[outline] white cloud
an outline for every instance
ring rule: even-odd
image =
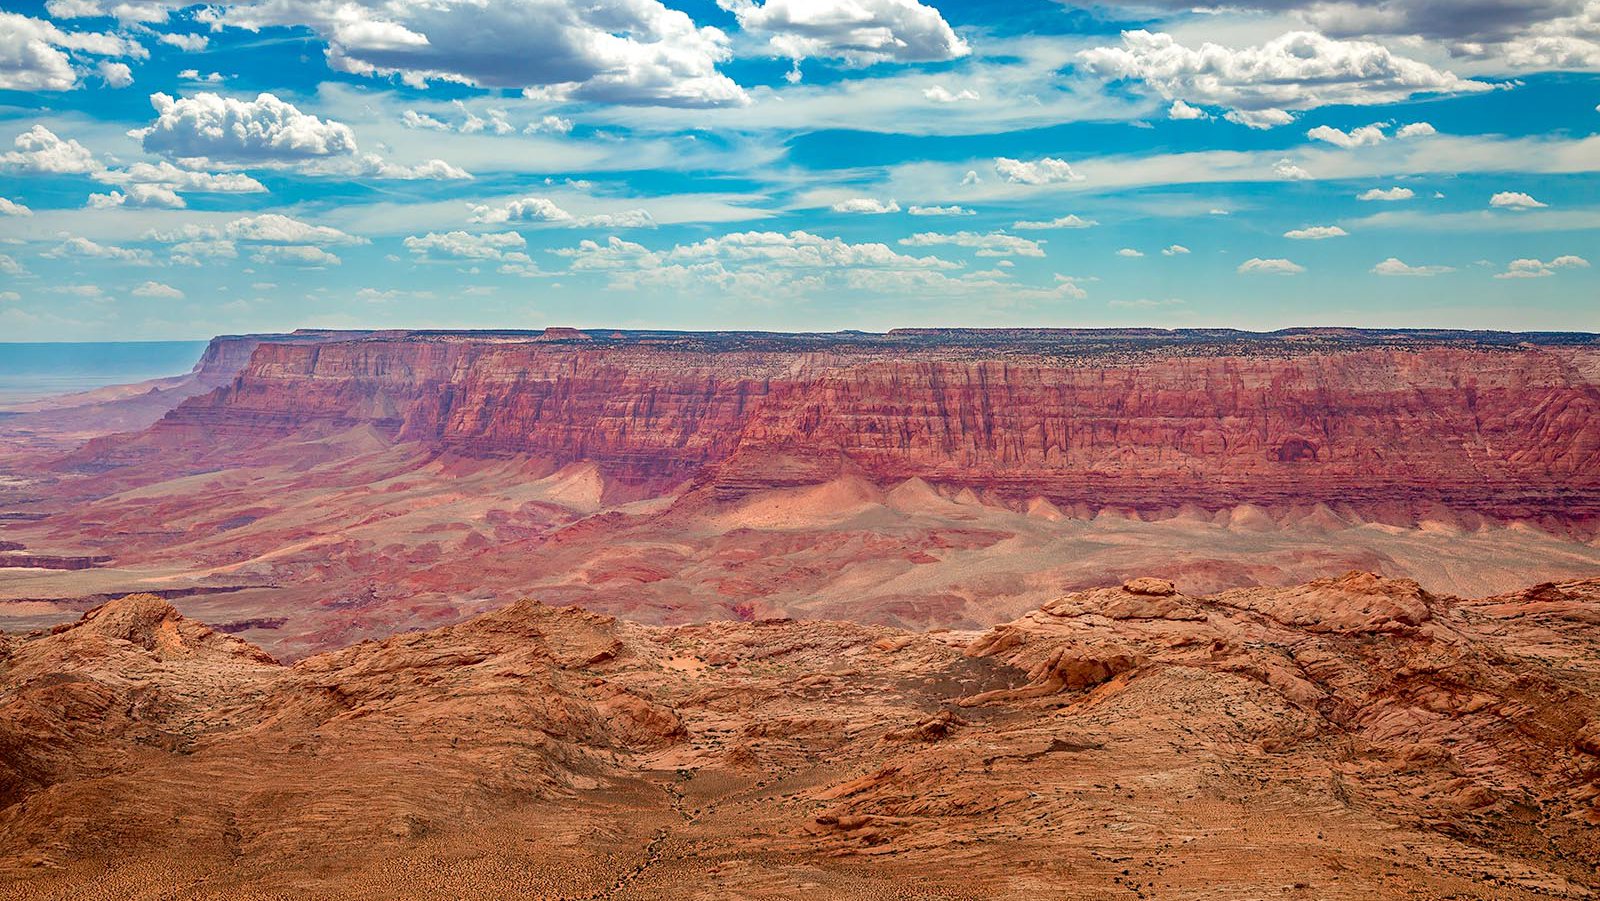
[[[546,197],[528,196],[510,201],[500,206],[474,205],[469,222],[487,224],[500,224],[512,222],[551,223],[571,227],[626,228],[653,228],[657,225],[651,214],[642,208],[577,217]]]
[[[1488,84],[1464,79],[1421,62],[1395,55],[1381,45],[1372,42],[1334,40],[1316,32],[1290,32],[1256,47],[1236,49],[1209,43],[1195,49],[1180,45],[1172,35],[1139,30],[1123,32],[1120,47],[1101,47],[1078,54],[1084,68],[1107,79],[1136,78],[1146,82],[1166,99],[1229,108],[1242,124],[1260,127],[1291,122],[1286,110],[1304,110],[1334,104],[1370,105],[1396,102],[1417,94],[1491,90]]]
[[[767,50],[770,55],[800,61],[812,58],[838,59],[854,66],[883,62],[926,62],[951,60],[968,55],[971,49],[954,31],[936,9],[914,0],[767,0],[759,4],[753,0],[718,0],[718,5],[734,14],[743,32],[768,36]]]
[[[892,199],[886,202],[873,198],[853,198],[834,203],[831,208],[834,212],[878,215],[901,212],[901,207]]]
[[[96,71],[107,86],[114,89],[125,88],[132,85],[134,80],[130,66],[125,63],[101,60],[96,67]]]
[[[212,92],[200,92],[192,97],[176,99],[164,93],[151,94],[150,100],[159,115],[149,127],[131,133],[140,139],[145,150],[181,159],[206,159],[229,164],[275,164],[303,162],[325,157],[354,155],[357,151],[355,135],[348,126],[304,113],[270,93],[262,93],[250,101],[226,98]]]
[[[1236,271],[1240,274],[1257,274],[1294,275],[1306,272],[1305,268],[1287,259],[1277,258],[1271,259],[1253,258],[1241,264]]]
[[[1416,193],[1411,189],[1402,187],[1392,187],[1388,189],[1373,188],[1357,195],[1357,199],[1362,201],[1393,202],[1407,200],[1414,198]]]
[[[9,291],[0,291],[0,302],[13,302],[18,301],[22,298],[19,292],[7,290]]]
[[[1425,121],[1404,125],[1397,133],[1397,137],[1404,139],[1433,136],[1437,134],[1435,127]]]
[[[964,216],[975,215],[976,211],[958,205],[940,206],[925,206],[911,205],[908,210],[909,214],[913,216]]]
[[[14,258],[8,255],[0,254],[0,274],[19,276],[26,274],[25,268]]]
[[[1075,172],[1070,164],[1063,160],[1047,157],[1032,161],[1024,161],[1002,157],[995,159],[995,171],[1008,182],[1033,186],[1082,181],[1085,177]],[[969,177],[976,178],[976,174],[969,171]]]
[[[1285,238],[1296,240],[1322,240],[1348,236],[1348,232],[1339,226],[1314,226],[1290,231],[1284,234]]]
[[[145,184],[166,186],[176,191],[211,193],[261,193],[266,191],[265,186],[254,178],[241,173],[212,173],[201,170],[181,168],[165,161],[153,163],[139,162],[122,169],[106,169],[93,174],[95,180],[111,184]]]
[[[939,103],[953,103],[963,101],[976,101],[981,100],[980,94],[970,89],[963,89],[958,93],[953,93],[941,85],[935,85],[923,91],[924,96],[931,101]]]
[[[1225,120],[1256,130],[1266,130],[1290,124],[1294,121],[1294,115],[1281,109],[1271,108],[1260,110],[1229,110],[1224,115]]]
[[[196,69],[191,68],[178,71],[178,78],[182,80],[203,82],[210,84],[221,84],[227,77],[216,71],[203,75]]]
[[[1354,129],[1348,132],[1328,126],[1319,126],[1308,131],[1307,136],[1312,139],[1326,142],[1346,149],[1379,144],[1386,140],[1382,125],[1374,124]]]
[[[471,174],[438,158],[413,165],[397,164],[372,154],[360,154],[354,132],[345,124],[311,115],[270,93],[261,93],[253,100],[230,99],[211,92],[200,92],[191,97],[176,99],[162,92],[150,95],[158,116],[150,126],[129,133],[140,140],[145,150],[177,159],[186,165],[210,163],[245,166],[297,167],[301,172],[314,175],[365,176],[400,180],[472,178]]]
[[[159,38],[160,42],[177,48],[185,52],[198,52],[206,49],[210,40],[208,36],[199,34],[164,33]]]
[[[713,106],[747,103],[745,91],[715,68],[731,56],[728,37],[719,29],[699,26],[686,14],[655,0],[610,0],[580,3],[545,0],[488,3],[481,0],[354,0],[337,3],[320,0],[242,0],[224,5],[217,24],[254,30],[271,26],[308,27],[326,42],[326,62],[335,71],[372,76],[397,75],[414,88],[433,82],[468,84],[491,89],[522,89],[529,97],[606,103]]]
[[[556,134],[563,135],[568,134],[574,129],[574,122],[570,119],[548,113],[535,121],[528,124],[522,131],[526,134]]]
[[[22,217],[33,216],[32,210],[27,206],[4,197],[0,197],[0,216]]]
[[[1281,159],[1274,164],[1273,173],[1276,177],[1286,180],[1310,180],[1315,178],[1310,172],[1288,159]]]
[[[259,246],[252,255],[252,261],[261,264],[271,264],[278,263],[310,268],[322,268],[341,265],[342,261],[338,256],[319,247],[296,245],[269,245]]]
[[[87,208],[102,209],[126,206],[135,207],[180,209],[186,207],[185,201],[169,186],[157,184],[129,184],[126,192],[115,190],[108,193],[95,193],[88,195]]]
[[[752,232],[731,234],[657,251],[613,236],[603,242],[587,240],[555,252],[568,261],[572,273],[605,273],[612,291],[674,291],[697,297],[713,290],[763,303],[777,297],[820,295],[835,297],[848,292],[864,292],[877,295],[959,298],[985,302],[1061,303],[1087,296],[1074,278],[1059,276],[1048,286],[1017,285],[1006,273],[987,272],[957,273],[962,265],[934,257],[910,257],[877,243],[854,244],[801,231],[788,233]]]
[[[1490,206],[1496,208],[1522,210],[1546,208],[1548,204],[1539,201],[1527,193],[1515,192],[1498,192],[1491,197]]]
[[[172,286],[157,281],[147,281],[132,289],[131,293],[136,296],[157,298],[180,299],[184,297],[184,292]]]
[[[1168,119],[1184,121],[1209,119],[1211,117],[1205,111],[1189,104],[1180,99],[1173,101],[1168,111]]]
[[[84,70],[73,62],[75,55],[91,55],[109,57],[145,58],[149,54],[137,42],[114,34],[65,31],[50,22],[0,10],[0,89],[22,91],[65,91],[78,87]],[[112,64],[120,67],[119,72],[128,72],[126,64]],[[107,76],[106,69],[100,69],[100,75]]]
[[[451,130],[451,126],[444,122],[429,115],[408,109],[402,112],[402,122],[407,128],[446,131]]]
[[[347,165],[331,165],[313,164],[305,170],[313,174],[335,174],[368,175],[389,179],[404,180],[465,180],[474,178],[471,174],[458,167],[439,159],[434,159],[413,165],[396,164],[371,154],[366,154]]]
[[[237,218],[219,227],[188,225],[168,231],[152,231],[144,235],[146,239],[171,245],[170,256],[172,264],[199,266],[211,261],[236,259],[239,255],[238,244],[243,243],[254,246],[253,260],[260,263],[280,262],[311,267],[339,265],[341,261],[331,253],[315,252],[321,246],[366,244],[368,240],[331,227],[314,225],[280,214],[268,213]]]
[[[65,240],[55,248],[44,252],[41,256],[54,259],[65,259],[74,257],[100,259],[116,262],[143,265],[149,264],[153,259],[148,251],[101,244],[80,236],[64,236]]]
[[[503,206],[493,207],[486,205],[474,206],[470,221],[477,223],[492,224],[512,222],[565,222],[574,219],[572,215],[547,198],[531,196],[510,201]]]
[[[1116,253],[1117,255],[1126,258],[1141,258],[1146,255],[1137,249],[1129,248],[1121,248]]]
[[[268,213],[240,218],[227,223],[221,230],[221,235],[227,239],[239,241],[284,244],[327,245],[351,245],[368,243],[366,239],[349,234],[333,227],[313,225],[281,214]]]
[[[1191,250],[1183,245],[1174,244],[1162,250],[1163,256],[1175,256],[1191,254]]]
[[[1407,264],[1397,258],[1391,257],[1374,266],[1371,272],[1377,275],[1395,277],[1430,277],[1454,271],[1453,267],[1435,265],[1413,266]]]
[[[1028,239],[1000,232],[982,233],[962,231],[949,234],[929,232],[915,234],[898,242],[903,246],[930,246],[949,245],[975,249],[978,257],[1022,256],[1027,257],[1044,257],[1045,253],[1040,245],[1041,241]]]
[[[100,170],[103,166],[86,147],[74,140],[61,138],[42,125],[36,124],[13,140],[17,150],[0,155],[0,167],[20,169],[25,172],[44,174],[86,174]]]
[[[1507,271],[1496,275],[1496,279],[1522,279],[1543,278],[1555,275],[1557,270],[1575,268],[1590,268],[1590,261],[1575,255],[1564,255],[1547,262],[1534,259],[1515,259],[1509,265]]]
[[[499,261],[511,259],[521,262],[532,262],[521,250],[526,246],[526,240],[516,232],[474,234],[462,231],[453,231],[446,233],[428,233],[423,236],[409,236],[403,240],[404,247],[420,258]]]
[[[1015,222],[1011,228],[1017,230],[1081,229],[1093,227],[1099,224],[1096,220],[1082,218],[1074,213],[1050,220],[1038,221],[1023,220]]]

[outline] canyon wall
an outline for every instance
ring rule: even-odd
[[[1600,338],[1308,330],[1267,335],[1226,332],[945,331],[826,336],[635,333],[382,333],[259,342],[232,383],[180,405],[141,440],[145,447],[259,447],[263,441],[369,426],[392,438],[472,457],[525,455],[562,463],[590,460],[619,482],[659,488],[693,478],[727,497],[762,488],[819,482],[849,472],[889,485],[914,477],[1012,499],[1046,498],[1058,504],[1139,509],[1328,503],[1424,512],[1434,504],[1501,517],[1591,521],[1600,516]]]

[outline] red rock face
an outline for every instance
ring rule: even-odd
[[[560,464],[588,460],[623,482],[659,486],[693,478],[711,482],[724,497],[773,486],[816,483],[852,471],[885,485],[916,477],[1015,499],[1042,496],[1060,504],[1156,509],[1182,505],[1337,503],[1415,513],[1437,504],[1504,517],[1584,521],[1600,515],[1600,353],[1593,341],[1498,346],[1463,338],[1262,336],[1224,341],[1089,343],[1083,334],[976,340],[981,332],[856,341],[778,339],[557,341],[504,336],[400,335],[341,341],[261,344],[233,384],[184,404],[158,425],[148,441],[157,446],[221,443],[369,425],[395,437],[477,457],[527,453]]]

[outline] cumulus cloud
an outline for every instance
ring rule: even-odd
[[[1168,119],[1183,121],[1209,119],[1211,117],[1205,111],[1189,104],[1180,99],[1173,101],[1168,111]]]
[[[206,49],[210,40],[208,36],[200,34],[164,33],[159,38],[160,42],[177,48],[185,52],[199,52]]]
[[[1546,208],[1547,204],[1539,201],[1527,193],[1517,192],[1500,192],[1491,196],[1490,207],[1505,209],[1522,210]]]
[[[208,193],[259,193],[267,191],[265,186],[254,178],[241,173],[212,173],[201,170],[181,168],[165,161],[154,163],[136,163],[125,168],[102,170],[93,174],[95,180],[111,184],[135,184],[162,185],[177,191]]]
[[[21,217],[32,216],[32,210],[27,206],[4,197],[0,197],[0,216]]]
[[[970,89],[963,89],[957,93],[953,93],[941,85],[935,85],[923,91],[924,97],[934,102],[941,103],[952,103],[964,101],[979,101],[981,97],[979,93]]]
[[[574,129],[574,122],[570,119],[552,114],[547,114],[525,126],[523,130],[524,134],[554,134],[563,135],[568,134]]]
[[[1121,248],[1116,253],[1117,255],[1126,258],[1141,258],[1146,255],[1137,249],[1129,248]]]
[[[13,144],[18,149],[0,155],[0,166],[37,174],[87,174],[101,170],[103,166],[86,147],[75,140],[61,138],[42,125],[36,124],[15,138]]]
[[[1436,265],[1413,266],[1405,263],[1397,258],[1391,257],[1374,266],[1371,271],[1375,275],[1394,277],[1430,277],[1454,271],[1453,267]]]
[[[404,239],[403,246],[413,254],[421,258],[438,259],[499,261],[511,259],[521,262],[532,262],[521,250],[526,246],[526,240],[516,232],[474,234],[458,230],[445,233],[430,232],[422,236],[410,236]]]
[[[144,149],[185,163],[275,167],[294,166],[306,173],[407,180],[426,179],[469,179],[471,174],[438,158],[413,165],[396,164],[373,154],[360,154],[354,133],[346,124],[308,114],[271,93],[260,93],[253,101],[229,98],[207,91],[177,99],[160,92],[149,97],[158,115],[148,127],[129,133],[140,139]]]
[[[65,236],[63,242],[55,248],[45,251],[41,255],[51,259],[90,258],[139,265],[146,265],[152,262],[152,255],[147,250],[125,248],[109,245],[103,245],[81,236]]]
[[[1040,241],[1007,234],[1002,232],[979,233],[966,231],[949,234],[931,232],[915,234],[898,242],[903,246],[928,246],[949,245],[975,249],[978,257],[1003,257],[1010,256],[1041,257],[1045,255]]]
[[[1087,296],[1074,278],[1059,276],[1046,286],[1019,285],[1001,271],[958,273],[962,265],[931,256],[905,256],[880,243],[855,244],[802,231],[735,233],[657,251],[613,236],[604,241],[582,241],[578,246],[556,250],[574,273],[604,273],[611,289],[622,291],[679,291],[696,294],[714,290],[759,301],[775,297],[864,292],[876,295],[963,298],[991,301],[1066,302]]]
[[[237,218],[219,227],[186,225],[176,229],[151,231],[144,236],[147,240],[170,244],[171,262],[180,265],[201,265],[210,260],[238,258],[238,244],[251,245],[257,262],[285,262],[298,265],[315,266],[339,265],[338,259],[331,254],[321,255],[309,252],[317,247],[367,244],[367,239],[331,227],[315,225],[280,214],[269,213]],[[270,246],[283,247],[292,245],[303,249],[289,250],[264,250]]]
[[[510,201],[501,206],[473,205],[470,221],[483,224],[526,223],[552,223],[570,227],[632,228],[655,228],[657,223],[647,210],[636,209],[585,216],[575,216],[547,198],[532,195]]]
[[[1284,237],[1293,240],[1322,240],[1348,236],[1348,232],[1339,226],[1314,226],[1301,229],[1293,230],[1284,233]]]
[[[1378,144],[1387,139],[1381,125],[1373,124],[1346,132],[1329,126],[1319,126],[1308,131],[1307,136],[1312,139],[1326,142],[1347,149]]]
[[[90,55],[115,58],[147,58],[148,52],[137,42],[115,34],[65,31],[51,22],[0,10],[0,89],[23,91],[66,91],[78,87],[85,70],[74,62],[75,55]],[[99,74],[114,87],[125,86],[111,82],[125,74],[131,84],[131,73],[126,64],[111,63],[112,69],[98,68]]]
[[[136,296],[143,297],[174,299],[180,299],[184,297],[184,292],[170,285],[155,281],[147,281],[131,289],[131,293]]]
[[[342,260],[338,256],[319,247],[298,245],[262,245],[256,249],[251,258],[254,262],[262,264],[284,264],[307,268],[323,268],[342,265]]]
[[[873,198],[852,198],[833,204],[831,208],[834,212],[877,215],[901,212],[899,204],[892,199],[886,202]]]
[[[1589,261],[1576,255],[1564,255],[1547,262],[1536,259],[1516,259],[1509,264],[1507,271],[1496,275],[1496,279],[1527,279],[1551,277],[1560,269],[1582,269],[1591,267]]]
[[[280,214],[269,213],[239,218],[227,223],[221,230],[221,235],[231,240],[250,242],[315,245],[352,245],[369,243],[365,239],[342,231],[333,227],[314,225]]]
[[[1242,274],[1294,275],[1306,272],[1305,268],[1287,259],[1277,258],[1269,259],[1253,258],[1243,263],[1237,268],[1237,273]]]
[[[908,210],[909,214],[913,216],[964,216],[975,215],[976,211],[958,205],[938,206],[925,206],[911,205]]]
[[[125,206],[130,207],[165,208],[181,209],[186,207],[185,201],[169,186],[157,184],[129,184],[126,192],[115,190],[108,193],[94,193],[89,195],[87,203],[88,208],[105,209]]]
[[[562,0],[362,0],[334,3],[323,0],[245,0],[225,5],[215,19],[218,26],[254,30],[271,26],[308,27],[326,43],[325,55],[330,69],[358,75],[397,76],[416,88],[432,82],[467,84],[492,89],[522,89],[528,96],[609,103],[714,106],[746,103],[747,94],[716,67],[731,56],[730,41],[720,29],[697,26],[690,16],[654,0],[597,0],[581,3]]]
[[[1273,174],[1280,179],[1295,181],[1302,180],[1310,180],[1315,178],[1310,172],[1288,159],[1281,159],[1274,164]]]
[[[1187,255],[1191,253],[1190,249],[1182,245],[1174,244],[1161,251],[1164,256],[1172,256]]]
[[[253,101],[226,98],[212,92],[201,92],[189,98],[174,98],[164,93],[151,94],[150,100],[158,115],[152,125],[132,133],[140,139],[145,150],[179,159],[204,159],[231,164],[269,164],[302,162],[314,159],[355,154],[358,150],[354,133],[348,126],[301,112],[298,108],[270,93],[260,93]]]
[[[1060,159],[1047,157],[1032,161],[1025,161],[1001,157],[995,160],[995,171],[1008,182],[1033,186],[1080,181],[1084,180],[1084,176],[1075,172],[1070,164]]]
[[[108,87],[115,89],[125,88],[132,85],[134,80],[130,66],[125,63],[102,60],[97,64],[96,70],[100,77]]]
[[[1097,48],[1078,54],[1084,68],[1106,79],[1141,79],[1166,99],[1228,108],[1240,123],[1256,127],[1287,124],[1292,118],[1287,111],[1311,109],[1332,104],[1370,105],[1396,102],[1420,93],[1453,93],[1491,90],[1490,84],[1465,79],[1415,60],[1397,56],[1381,45],[1372,42],[1334,40],[1313,31],[1290,32],[1259,46],[1237,49],[1207,43],[1197,49],[1180,45],[1172,35],[1138,30],[1123,32],[1121,46]]]
[[[1412,189],[1401,187],[1392,187],[1388,189],[1372,188],[1356,196],[1358,200],[1373,202],[1396,202],[1415,198],[1415,193]]]
[[[1433,136],[1437,134],[1437,128],[1426,122],[1408,124],[1400,128],[1396,136],[1403,139]]]
[[[927,62],[953,60],[970,54],[970,48],[954,31],[935,8],[912,0],[743,0],[718,0],[718,5],[734,14],[743,32],[766,36],[769,55],[800,61],[813,58],[837,59],[854,66],[885,62]]]
[[[1261,110],[1229,110],[1224,115],[1225,120],[1256,130],[1268,130],[1294,122],[1294,114],[1280,109],[1272,108]]]
[[[1081,229],[1093,227],[1099,224],[1096,220],[1083,218],[1075,214],[1070,214],[1049,220],[1024,220],[1015,222],[1012,227],[1015,230],[1043,230],[1066,229]]]
[[[407,128],[446,131],[451,130],[451,126],[444,122],[429,115],[408,109],[402,112],[402,122]]]

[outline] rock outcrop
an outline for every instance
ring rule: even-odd
[[[992,631],[921,634],[843,623],[766,620],[660,628],[524,601],[455,625],[366,642],[285,666],[145,595],[116,600],[53,632],[0,636],[0,896],[304,897],[823,898],[920,897],[1196,897],[1592,899],[1600,895],[1600,580],[1568,581],[1472,602],[1428,593],[1407,582],[1356,573],[1304,586],[1191,597],[1154,578],[1074,594]]]

